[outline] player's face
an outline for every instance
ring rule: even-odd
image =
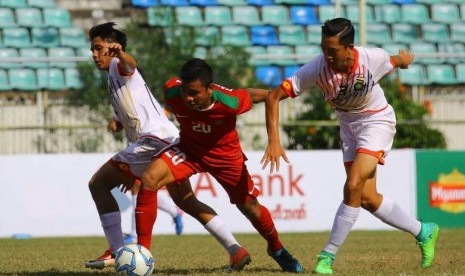
[[[327,62],[333,69],[344,72],[350,70],[351,64],[348,64],[348,60],[352,54],[353,44],[351,44],[347,47],[339,43],[339,36],[323,36],[322,39],[321,46],[323,54]]]
[[[181,89],[183,98],[187,105],[191,109],[204,109],[210,106],[212,102],[212,92],[210,88],[203,85],[200,80],[196,80],[186,84],[183,83]]]
[[[108,45],[109,43],[105,41],[100,37],[95,37],[91,42],[91,47],[90,49],[92,53],[92,57],[98,69],[103,70],[108,70],[111,61],[113,57],[112,57],[107,54],[108,52]]]

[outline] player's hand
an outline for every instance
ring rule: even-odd
[[[122,53],[123,52],[121,44],[117,43],[109,43],[107,47],[108,50],[106,54],[108,56],[115,57],[119,57]]]
[[[397,55],[400,61],[398,65],[399,68],[403,69],[407,69],[409,65],[413,60],[414,58],[414,54],[410,51],[407,52],[406,50],[402,49],[400,49]]]
[[[282,157],[285,162],[290,163],[282,146],[280,143],[273,143],[268,145],[262,158],[260,163],[263,165],[261,170],[265,169],[270,163],[270,173],[273,173],[276,167],[276,172],[279,172],[280,164],[280,158]]]

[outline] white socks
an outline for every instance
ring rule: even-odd
[[[347,237],[352,227],[356,221],[359,215],[361,207],[355,208],[341,203],[338,209],[334,220],[333,225],[329,239],[326,245],[323,250],[328,253],[335,255],[340,247],[343,243]]]
[[[230,255],[234,254],[240,246],[235,238],[227,227],[226,223],[218,216],[216,216],[212,219],[204,226],[206,230],[220,242],[223,247],[227,250]]]
[[[416,237],[420,233],[421,229],[421,223],[404,212],[400,206],[395,202],[388,198],[384,197],[380,207],[376,211],[371,214],[378,218],[385,223],[398,229],[409,233]]]
[[[103,228],[106,237],[112,252],[116,252],[119,248],[124,246],[123,236],[121,224],[121,217],[120,212],[111,212],[113,213],[108,213],[100,215],[101,224]]]

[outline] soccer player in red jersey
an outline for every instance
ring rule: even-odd
[[[185,63],[181,70],[180,78],[173,78],[166,82],[164,89],[165,101],[167,106],[176,117],[180,125],[180,141],[161,153],[149,166],[142,176],[142,189],[147,189],[155,191],[168,184],[177,184],[196,173],[208,172],[221,184],[228,194],[232,203],[249,219],[253,226],[268,243],[267,252],[280,266],[284,271],[297,273],[304,272],[301,264],[285,249],[280,240],[270,213],[266,207],[260,204],[257,198],[259,192],[254,185],[245,163],[247,159],[242,150],[236,128],[236,116],[251,109],[254,103],[263,102],[268,95],[269,91],[261,89],[242,89],[232,90],[213,83],[212,68],[202,59],[194,58]]]

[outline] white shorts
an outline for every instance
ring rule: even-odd
[[[160,138],[153,136],[143,136],[133,143],[129,143],[127,147],[123,150],[119,152],[111,158],[109,162],[123,171],[137,178],[140,178],[142,174],[153,159],[153,158],[159,154],[171,144],[169,141],[160,139]]]
[[[344,163],[348,164],[354,160],[357,153],[362,152],[372,155],[378,158],[380,164],[384,164],[384,159],[392,147],[394,136],[396,132],[396,120],[394,110],[389,104],[387,108],[379,112],[373,113],[367,113],[355,114],[337,111],[336,114],[340,123],[340,137],[342,142],[343,158]]]

